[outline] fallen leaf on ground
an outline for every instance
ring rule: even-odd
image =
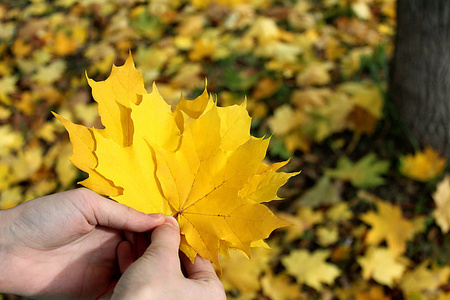
[[[275,275],[268,271],[261,280],[262,290],[263,288],[264,295],[268,296],[272,300],[277,300],[300,299],[306,299],[304,295],[300,291],[300,286],[292,282],[290,277],[283,273]]]
[[[222,283],[227,291],[239,290],[241,293],[254,295],[261,289],[260,278],[263,273],[268,269],[269,260],[273,257],[273,251],[268,249],[258,248],[251,249],[252,255],[252,260],[245,259],[247,258],[237,251],[230,251],[230,259],[223,257],[220,258],[220,262],[223,272],[221,278]]]
[[[405,252],[406,248],[406,242],[412,238],[415,232],[414,223],[405,219],[402,215],[402,211],[400,207],[394,205],[384,201],[377,201],[378,212],[367,212],[359,218],[366,223],[371,225],[372,227],[366,237],[366,242],[371,245],[377,245],[383,241],[386,241],[389,249],[395,254],[401,254]]]
[[[295,216],[287,214],[282,212],[278,213],[278,216],[284,220],[291,223],[291,226],[286,227],[281,230],[287,231],[286,238],[287,241],[291,241],[296,239],[300,237],[305,231],[313,227],[314,225],[323,221],[323,215],[321,211],[315,211],[309,207],[301,207],[296,212]]]
[[[298,283],[303,283],[318,290],[323,290],[323,284],[332,284],[341,273],[340,269],[333,264],[326,262],[326,260],[330,255],[330,251],[326,250],[317,250],[311,253],[303,249],[298,250],[294,250],[289,254],[281,259],[282,264],[286,268],[286,272],[296,278]]]
[[[336,169],[329,170],[325,173],[330,177],[337,178],[350,182],[354,186],[364,188],[375,187],[383,184],[386,181],[381,176],[387,173],[390,165],[388,161],[382,160],[378,160],[374,153],[370,153],[359,160],[358,162],[354,163],[347,156],[340,157],[337,163]]]
[[[450,266],[439,267],[435,265],[429,268],[429,261],[424,261],[413,270],[405,274],[400,284],[401,289],[403,290],[408,300],[409,299],[428,299],[432,298],[432,295],[436,294],[436,290],[442,285],[447,284],[450,274]]]
[[[392,298],[390,297],[385,295],[385,294],[382,287],[380,286],[371,286],[369,290],[367,291],[362,292],[358,292],[355,296],[356,300],[389,300]]]
[[[364,256],[360,256],[357,260],[360,265],[361,265],[363,278],[366,279],[372,278],[379,283],[392,287],[401,277],[406,269],[406,265],[401,260],[400,258],[387,248],[379,247],[370,247],[366,252]]]
[[[301,205],[315,208],[316,207],[330,205],[335,205],[341,201],[340,192],[340,188],[338,183],[333,183],[328,176],[324,176],[318,180],[313,187],[308,190],[301,196],[300,201]]]
[[[438,152],[431,148],[432,147],[426,146],[423,152],[418,152],[413,155],[411,154],[404,156],[400,157],[400,172],[404,175],[415,180],[426,182],[440,175],[443,171],[445,167],[446,162],[445,158],[439,156]]]
[[[439,184],[438,182],[437,188],[435,192],[432,196],[436,205],[436,209],[434,211],[434,217],[437,223],[443,232],[446,233],[450,230],[450,175],[447,175]]]

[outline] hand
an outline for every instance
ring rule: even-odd
[[[120,277],[120,271],[118,265],[118,248],[127,249],[136,248],[136,235],[132,232],[146,232],[164,223],[165,217],[161,214],[147,215],[115,202],[104,198],[89,190],[83,188],[38,198],[24,203],[12,209],[0,212],[0,292],[39,297],[58,297],[95,298]],[[136,258],[131,251],[119,251],[122,260],[128,261]],[[143,253],[148,242],[144,246]]]
[[[179,255],[180,231],[177,221],[171,217],[166,217],[165,223],[154,230],[151,235],[151,243],[143,255],[134,263],[130,260],[122,259],[121,264],[122,270],[126,270],[115,288],[113,295],[112,300],[123,299],[147,300],[151,299],[178,300],[178,299],[193,300],[225,300],[226,298],[224,289],[213,268],[209,261],[201,257],[197,256],[193,265],[184,254],[181,258],[186,272],[187,278],[182,274]]]

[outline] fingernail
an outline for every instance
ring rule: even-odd
[[[161,218],[163,215],[162,213],[156,213],[152,214],[148,214],[148,216],[152,218],[157,219]]]
[[[178,230],[179,226],[179,225],[176,219],[171,216],[165,216],[165,224],[172,226],[174,229]]]

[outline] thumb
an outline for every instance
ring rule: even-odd
[[[144,254],[128,268],[122,276],[115,288],[112,299],[149,299],[149,288],[150,288],[152,299],[165,299],[168,297],[157,297],[158,294],[167,296],[170,292],[174,285],[177,286],[177,280],[184,278],[181,272],[180,262],[178,252],[180,241],[180,230],[177,222],[172,216],[166,216],[164,224],[153,230],[151,237],[151,243]]]
[[[179,266],[179,260],[178,251],[180,247],[180,228],[177,221],[174,217],[170,216],[166,216],[164,224],[152,231],[150,246],[147,249],[143,256],[150,258],[156,258],[155,264],[158,261],[165,261],[165,263],[170,263],[173,261],[177,262]]]

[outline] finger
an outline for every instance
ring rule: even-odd
[[[164,218],[163,214],[147,214],[137,211],[132,208],[107,199],[85,188],[81,188],[72,192],[76,192],[81,204],[80,211],[83,213],[90,224],[95,226],[100,225],[120,230],[127,230],[137,232],[145,232],[153,229],[164,223],[165,218]]]
[[[135,238],[136,240],[135,233],[136,232],[132,232],[130,231],[126,230],[123,232],[124,234],[125,239],[131,243],[133,246],[135,243]]]
[[[187,275],[189,279],[199,280],[208,279],[219,279],[210,261],[198,255],[195,258],[193,264],[184,254],[181,258],[183,264]]]
[[[128,241],[123,241],[118,244],[117,251],[119,268],[122,275],[135,260],[136,258],[133,252],[133,248],[132,244]]]
[[[155,229],[151,235],[151,243],[149,249],[153,251],[167,250],[171,253],[175,253],[178,257],[178,253],[180,241],[180,229],[177,221],[171,216],[166,216],[164,224]]]
[[[165,270],[173,271],[181,274],[181,271],[178,254],[180,242],[180,230],[177,222],[172,216],[167,216],[164,224],[153,230],[151,237],[151,244],[147,249],[143,256],[149,260],[158,268]]]

